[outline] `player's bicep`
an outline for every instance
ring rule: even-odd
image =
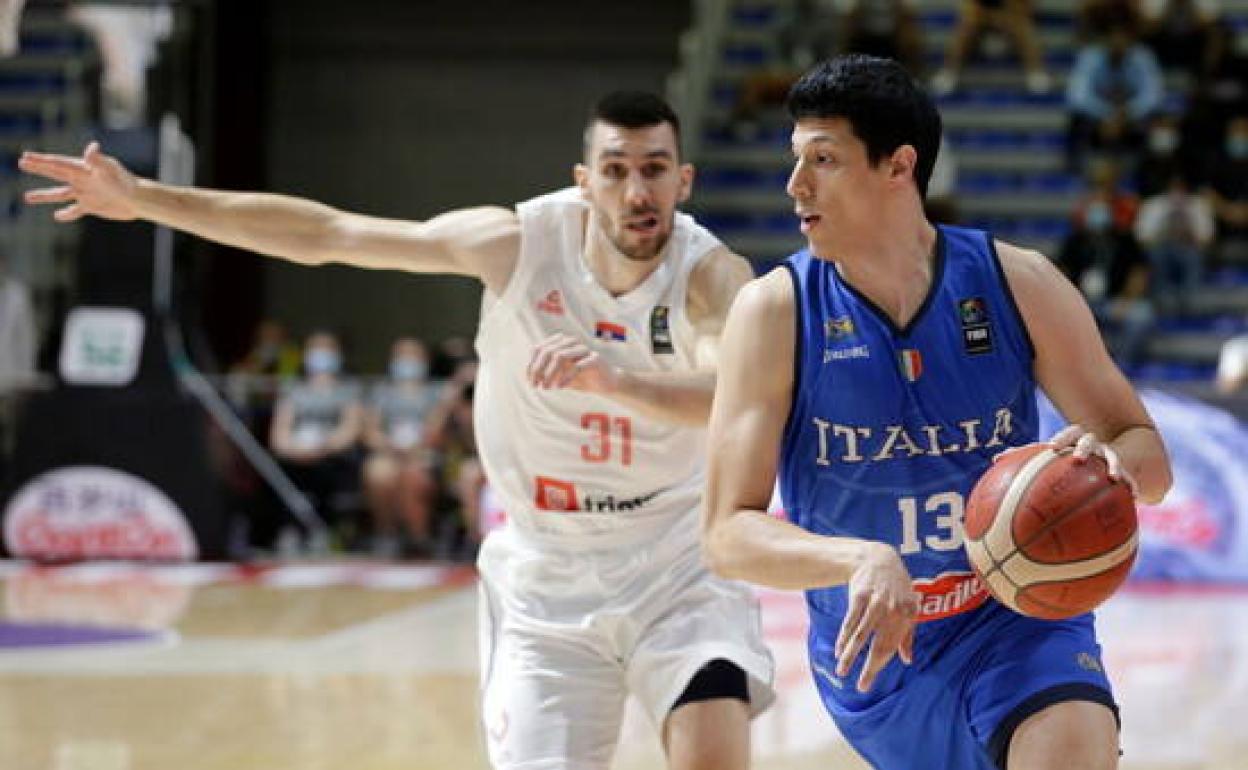
[[[422,222],[406,221],[343,213],[333,223],[333,260],[374,268],[403,270],[411,272],[457,274],[479,278],[493,290],[502,292],[519,256],[520,224],[514,211],[498,207],[478,207],[444,213]]]
[[[704,258],[690,277],[687,304],[687,314],[695,335],[695,359],[697,367],[712,370],[717,368],[722,337],[730,310],[738,293],[754,276],[753,270],[747,260],[724,248]]]
[[[1034,368],[1038,384],[1067,420],[1085,426],[1106,441],[1132,426],[1151,425],[1151,420],[1130,384],[1109,355],[1092,313],[1079,291],[1044,256],[1001,245],[1002,262],[1035,349]]]
[[[782,269],[745,287],[730,312],[722,341],[716,391],[709,427],[708,442],[710,454],[705,525],[710,530],[740,510],[766,510],[774,488],[783,433],[791,405],[795,334],[793,296],[788,277]]]

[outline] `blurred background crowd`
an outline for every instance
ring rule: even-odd
[[[91,136],[145,174],[175,174],[177,137],[194,146],[183,181],[226,187],[281,190],[372,213],[418,219],[455,206],[511,202],[568,182],[586,105],[607,89],[636,86],[665,92],[683,115],[686,151],[700,171],[689,209],[761,271],[803,245],[783,190],[790,163],[783,99],[794,78],[819,58],[852,51],[895,57],[931,89],[944,117],[945,138],[928,199],[933,220],[979,227],[1049,255],[1086,295],[1115,357],[1134,381],[1192,393],[1243,416],[1248,368],[1248,0],[707,0],[619,4],[485,2],[481,14],[449,6],[365,0],[348,12],[329,0],[258,0],[244,4],[199,0],[0,0],[0,490],[13,491],[38,471],[30,459],[73,444],[79,462],[98,433],[76,440],[66,403],[122,415],[137,405],[77,386],[65,377],[66,316],[79,306],[134,306],[148,324],[135,388],[196,394],[213,418],[175,445],[207,447],[178,461],[209,468],[222,500],[225,555],[342,551],[389,557],[472,557],[481,533],[501,518],[475,456],[472,422],[476,288],[465,282],[279,265],[184,238],[160,247],[160,233],[51,226],[46,213],[23,206],[15,159],[24,147],[76,153]],[[290,482],[327,526],[310,531],[275,478]],[[216,397],[192,386],[190,371],[203,372]],[[116,459],[117,464],[151,468],[164,458]],[[217,397],[250,439],[210,406]],[[192,430],[174,420],[151,431]],[[40,412],[39,397],[66,399]]]

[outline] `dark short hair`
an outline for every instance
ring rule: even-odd
[[[594,126],[599,122],[627,129],[644,128],[667,123],[671,126],[676,139],[678,151],[680,140],[680,121],[676,113],[666,101],[652,92],[622,90],[609,93],[596,102],[591,109],[584,133],[584,150],[588,155]]]
[[[854,134],[865,144],[868,160],[874,166],[902,145],[912,145],[918,153],[914,176],[921,196],[925,197],[939,149],[942,126],[940,116],[931,98],[895,60],[852,54],[824,61],[805,73],[791,88],[785,105],[794,121],[806,118],[843,118],[848,121]]]

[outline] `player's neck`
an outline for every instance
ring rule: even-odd
[[[582,257],[598,284],[613,296],[622,296],[637,288],[662,264],[666,254],[666,245],[653,257],[647,260],[634,259],[620,252],[610,240],[594,222],[592,216],[587,219],[585,246]]]
[[[835,261],[836,267],[843,280],[869,299],[889,316],[898,327],[904,327],[912,320],[927,298],[935,278],[937,234],[935,228],[921,217],[910,227],[881,230],[880,235],[868,248],[858,250],[853,258]]]

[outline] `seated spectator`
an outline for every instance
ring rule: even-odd
[[[300,366],[300,352],[297,346],[289,341],[284,325],[274,320],[264,319],[257,326],[254,340],[251,348],[244,357],[231,366],[231,373],[285,377],[293,377],[298,375]]]
[[[1224,395],[1231,395],[1243,391],[1248,384],[1248,335],[1241,335],[1228,340],[1221,348],[1215,382],[1216,389]]]
[[[916,78],[922,77],[924,69],[922,35],[915,7],[915,0],[842,0],[842,42],[840,49],[842,53],[859,53],[896,60]]]
[[[356,386],[342,381],[339,376],[342,366],[341,348],[335,335],[322,331],[310,334],[305,344],[303,357],[306,379],[294,385],[277,403],[270,433],[270,447],[296,485],[308,496],[319,513],[332,525],[338,524],[335,496],[343,491],[357,489],[358,469],[357,444],[362,430],[362,411]]]
[[[1213,210],[1222,257],[1228,261],[1248,261],[1248,114],[1243,114],[1233,119],[1228,123],[1225,136],[1208,176],[1206,196]]]
[[[1248,50],[1236,43],[1236,34],[1232,25],[1225,20],[1214,27],[1213,41],[1206,53],[1205,70],[1195,83],[1187,113],[1184,139],[1194,147],[1214,149],[1201,160],[1212,161],[1217,155],[1216,149],[1221,146],[1229,122],[1237,116],[1248,114]]]
[[[1151,47],[1161,65],[1166,69],[1183,71],[1194,77],[1200,74],[1204,68],[1206,52],[1213,42],[1219,15],[1218,0],[1141,0],[1139,7],[1142,24],[1142,41]]]
[[[1047,93],[1052,86],[1052,81],[1045,68],[1042,51],[1034,28],[1031,0],[961,0],[958,26],[948,48],[944,65],[933,78],[932,89],[938,95],[946,95],[956,90],[965,62],[981,35],[988,30],[994,30],[1013,37],[1026,73],[1026,88],[1034,94]]]
[[[478,458],[473,419],[473,404],[477,363],[463,362],[448,383],[439,402],[432,411],[426,428],[427,445],[435,452],[437,470],[441,487],[456,500],[466,538],[466,550],[474,555],[481,542],[481,514],[480,503],[485,482],[484,471]]]
[[[777,6],[778,15],[776,55],[769,65],[747,76],[742,82],[732,117],[734,130],[742,140],[752,139],[759,131],[758,121],[764,109],[782,105],[791,86],[803,72],[816,62],[835,54],[837,18],[834,0],[797,0]]]
[[[1087,45],[1079,51],[1066,89],[1070,121],[1068,144],[1068,161],[1071,172],[1081,170],[1089,147],[1120,156],[1138,150],[1142,136],[1141,128],[1160,110],[1164,95],[1163,80],[1155,58],[1149,49],[1136,41],[1131,27],[1120,25],[1113,28],[1104,42]]]
[[[1140,23],[1136,0],[1083,0],[1078,8],[1076,20],[1076,40],[1081,45],[1091,44],[1104,38],[1113,27],[1124,24],[1137,29]]]
[[[1166,190],[1172,175],[1180,173],[1191,179],[1195,178],[1200,164],[1195,152],[1183,141],[1181,126],[1174,115],[1167,113],[1158,113],[1148,125],[1146,141],[1135,172],[1135,188],[1140,197],[1150,197]]]
[[[1182,174],[1177,173],[1171,176],[1167,190],[1145,200],[1140,209],[1135,228],[1137,239],[1147,251],[1152,267],[1152,286],[1154,299],[1158,307],[1167,310],[1184,310],[1202,280],[1207,251],[1214,237],[1214,222],[1211,206],[1206,199],[1194,193],[1188,179]]]
[[[369,452],[363,471],[364,489],[373,523],[373,551],[375,555],[390,558],[399,556],[403,549],[400,526],[417,552],[428,551],[430,508],[436,491],[428,449],[424,440],[425,423],[437,398],[435,388],[427,381],[428,355],[423,343],[409,337],[396,340],[392,347],[388,379],[377,386],[372,394],[364,416],[364,442]]]
[[[1061,247],[1057,265],[1083,292],[1106,337],[1108,348],[1121,365],[1132,365],[1139,361],[1156,317],[1148,297],[1149,265],[1132,231],[1136,205],[1134,199],[1117,188],[1117,176],[1112,166],[1102,164],[1096,168],[1091,192],[1077,207],[1072,217],[1072,230]]]

